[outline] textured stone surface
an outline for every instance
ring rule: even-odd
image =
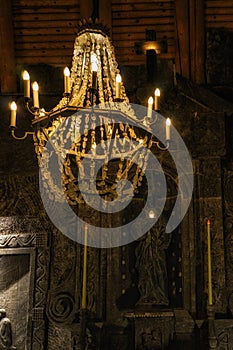
[[[12,321],[13,343],[17,348],[19,350],[24,350],[25,346],[28,323],[28,313],[30,309],[30,294],[28,293],[30,281],[30,254],[21,254],[19,255],[0,255],[0,269],[1,273],[0,278],[0,305],[7,310],[7,316]],[[18,315],[20,315],[20,321]]]

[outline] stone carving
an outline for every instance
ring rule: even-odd
[[[65,292],[59,292],[55,293],[50,293],[49,307],[47,309],[47,314],[50,320],[56,323],[71,323],[73,320],[75,316],[75,306],[74,299],[69,293]]]
[[[62,323],[72,323],[75,317],[76,308],[75,307],[75,281],[76,273],[75,269],[76,251],[76,247],[73,241],[69,240],[58,231],[55,229],[53,232],[52,261],[52,265],[50,273],[50,288],[48,292],[46,310],[49,321],[58,325]],[[63,259],[65,255],[67,259]],[[80,279],[78,275],[76,279]]]
[[[0,309],[0,350],[13,350],[17,348],[13,346],[12,337],[12,332],[11,321],[6,317],[6,313],[5,309]]]
[[[34,234],[16,234],[14,235],[9,235],[1,236],[0,239],[0,248],[5,248],[12,247],[10,248],[21,247],[27,247],[33,246],[36,238],[36,235]]]
[[[167,294],[168,290],[167,285],[167,274],[165,250],[168,248],[171,239],[171,235],[165,233],[165,220],[161,220],[141,239],[135,253],[136,253],[136,268],[138,272],[139,281],[138,282],[138,288],[141,295],[138,304],[168,305],[169,302]]]
[[[218,349],[223,350],[232,350],[233,348],[233,327],[232,320],[228,320],[227,319],[223,320],[215,320],[215,324],[216,334],[218,342]]]
[[[126,318],[133,322],[135,332],[134,333],[135,338],[134,341],[135,345],[135,349],[140,350],[155,350],[168,349],[173,340],[174,334],[174,329],[175,323],[174,316],[173,312],[169,311],[165,311],[145,312],[136,311],[134,312],[129,312],[125,314]]]
[[[45,328],[44,311],[47,300],[48,280],[48,263],[50,258],[49,255],[49,248],[47,242],[48,231],[50,233],[50,227],[46,219],[35,217],[26,217],[16,216],[12,217],[1,217],[0,224],[1,239],[0,240],[0,248],[4,248],[6,253],[7,253],[8,248],[14,248],[17,255],[17,248],[20,252],[22,248],[31,248],[32,264],[30,267],[31,271],[31,276],[35,277],[35,284],[30,292],[30,297],[33,301],[31,306],[33,311],[37,314],[35,318],[33,315],[33,322],[28,325],[31,330],[28,339],[31,339],[27,346],[33,349],[44,350],[45,348]],[[35,254],[33,253],[35,248]],[[38,316],[38,310],[40,311]]]

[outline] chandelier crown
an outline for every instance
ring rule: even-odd
[[[96,32],[101,33],[109,37],[110,35],[110,29],[105,25],[104,25],[103,21],[97,18],[94,21],[91,17],[87,20],[85,19],[81,19],[78,24],[79,24],[78,31],[78,35],[81,33],[86,31],[91,32]]]

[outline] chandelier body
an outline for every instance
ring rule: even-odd
[[[130,181],[135,192],[141,186],[148,159],[148,149],[152,149],[155,145],[160,149],[167,150],[170,137],[170,124],[166,126],[167,145],[161,145],[150,133],[150,125],[157,121],[152,117],[153,97],[149,97],[147,114],[138,119],[127,97],[115,56],[113,45],[103,27],[89,24],[81,28],[75,40],[71,72],[66,66],[64,73],[64,92],[63,97],[51,111],[47,112],[39,105],[39,87],[37,82],[33,82],[33,99],[30,98],[30,78],[28,73],[24,72],[24,93],[27,110],[34,116],[32,123],[34,130],[33,134],[35,149],[39,164],[47,161],[45,179],[53,190],[53,194],[57,193],[56,184],[49,169],[49,162],[55,152],[58,158],[64,188],[69,204],[74,205],[83,201],[83,197],[80,193],[78,182],[84,182],[83,188],[88,192],[96,196],[96,188],[101,196],[106,197],[108,201],[112,201],[117,197],[116,188],[120,180],[125,179]],[[17,139],[23,139],[32,132],[26,132],[22,138],[15,136],[16,116],[16,110],[12,110],[11,119],[12,135]],[[88,159],[88,171],[83,169],[82,159]],[[49,151],[46,145],[50,139],[53,143],[53,149]],[[96,161],[102,161],[97,172],[96,168]],[[155,109],[158,104],[158,94],[156,90]],[[128,189],[125,190],[122,200],[127,198]],[[69,149],[64,148],[69,139]],[[121,122],[118,122],[119,118],[121,115]],[[93,175],[97,175],[95,181]]]

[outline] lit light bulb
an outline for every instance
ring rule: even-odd
[[[122,79],[120,74],[117,74],[116,77],[116,99],[120,99],[121,95],[121,85]]]
[[[33,102],[34,108],[40,109],[39,108],[39,95],[38,90],[39,92],[39,86],[37,82],[36,81],[32,84],[33,94]]]
[[[166,120],[166,125],[169,126],[171,125],[171,120],[172,119],[168,118]]]
[[[153,97],[151,95],[148,100],[148,105],[153,105]]]
[[[155,96],[160,96],[160,90],[161,89],[157,88],[155,90]]]
[[[160,89],[158,88],[156,88],[154,94],[155,95],[154,108],[155,110],[159,110],[159,103],[160,93]]]
[[[23,75],[23,80],[30,80],[30,76],[28,72],[29,71],[24,70]]]
[[[45,109],[43,108],[41,108],[40,113],[40,117],[42,117],[46,115]]]
[[[28,72],[29,71],[24,70],[23,74],[24,86],[24,97],[27,99],[31,98],[30,97],[30,76]]]
[[[92,72],[97,72],[98,69],[97,62],[93,61],[95,62],[92,62]]]
[[[17,103],[16,105],[15,101],[13,101],[10,106],[12,111],[16,111],[17,109]]]
[[[152,110],[153,102],[153,98],[151,95],[148,100],[148,106],[147,113],[147,117],[150,118],[152,117]]]
[[[150,219],[154,219],[155,218],[155,214],[154,210],[150,210],[148,214],[148,215]]]
[[[170,132],[171,120],[172,119],[168,118],[166,120],[166,140],[169,141],[170,139]]]
[[[64,94],[69,94],[70,92],[70,71],[68,67],[65,67],[64,72]]]
[[[99,62],[98,61],[97,57],[95,53],[91,53],[91,63],[97,62],[95,63]]]
[[[92,54],[91,57],[91,61],[92,77],[92,88],[93,90],[97,90],[97,73],[98,67],[97,62],[98,62],[97,58],[95,54]]]
[[[117,83],[121,83],[122,81],[121,75],[119,74],[117,74],[116,77],[116,81]]]
[[[10,106],[11,111],[11,115],[10,126],[13,128],[17,127],[16,126],[16,116],[17,106],[15,102],[16,101],[13,101]]]
[[[68,67],[65,67],[64,70],[64,75],[66,76],[70,76],[70,71]]]
[[[33,91],[39,91],[39,86],[37,82],[35,81],[32,86]]]

